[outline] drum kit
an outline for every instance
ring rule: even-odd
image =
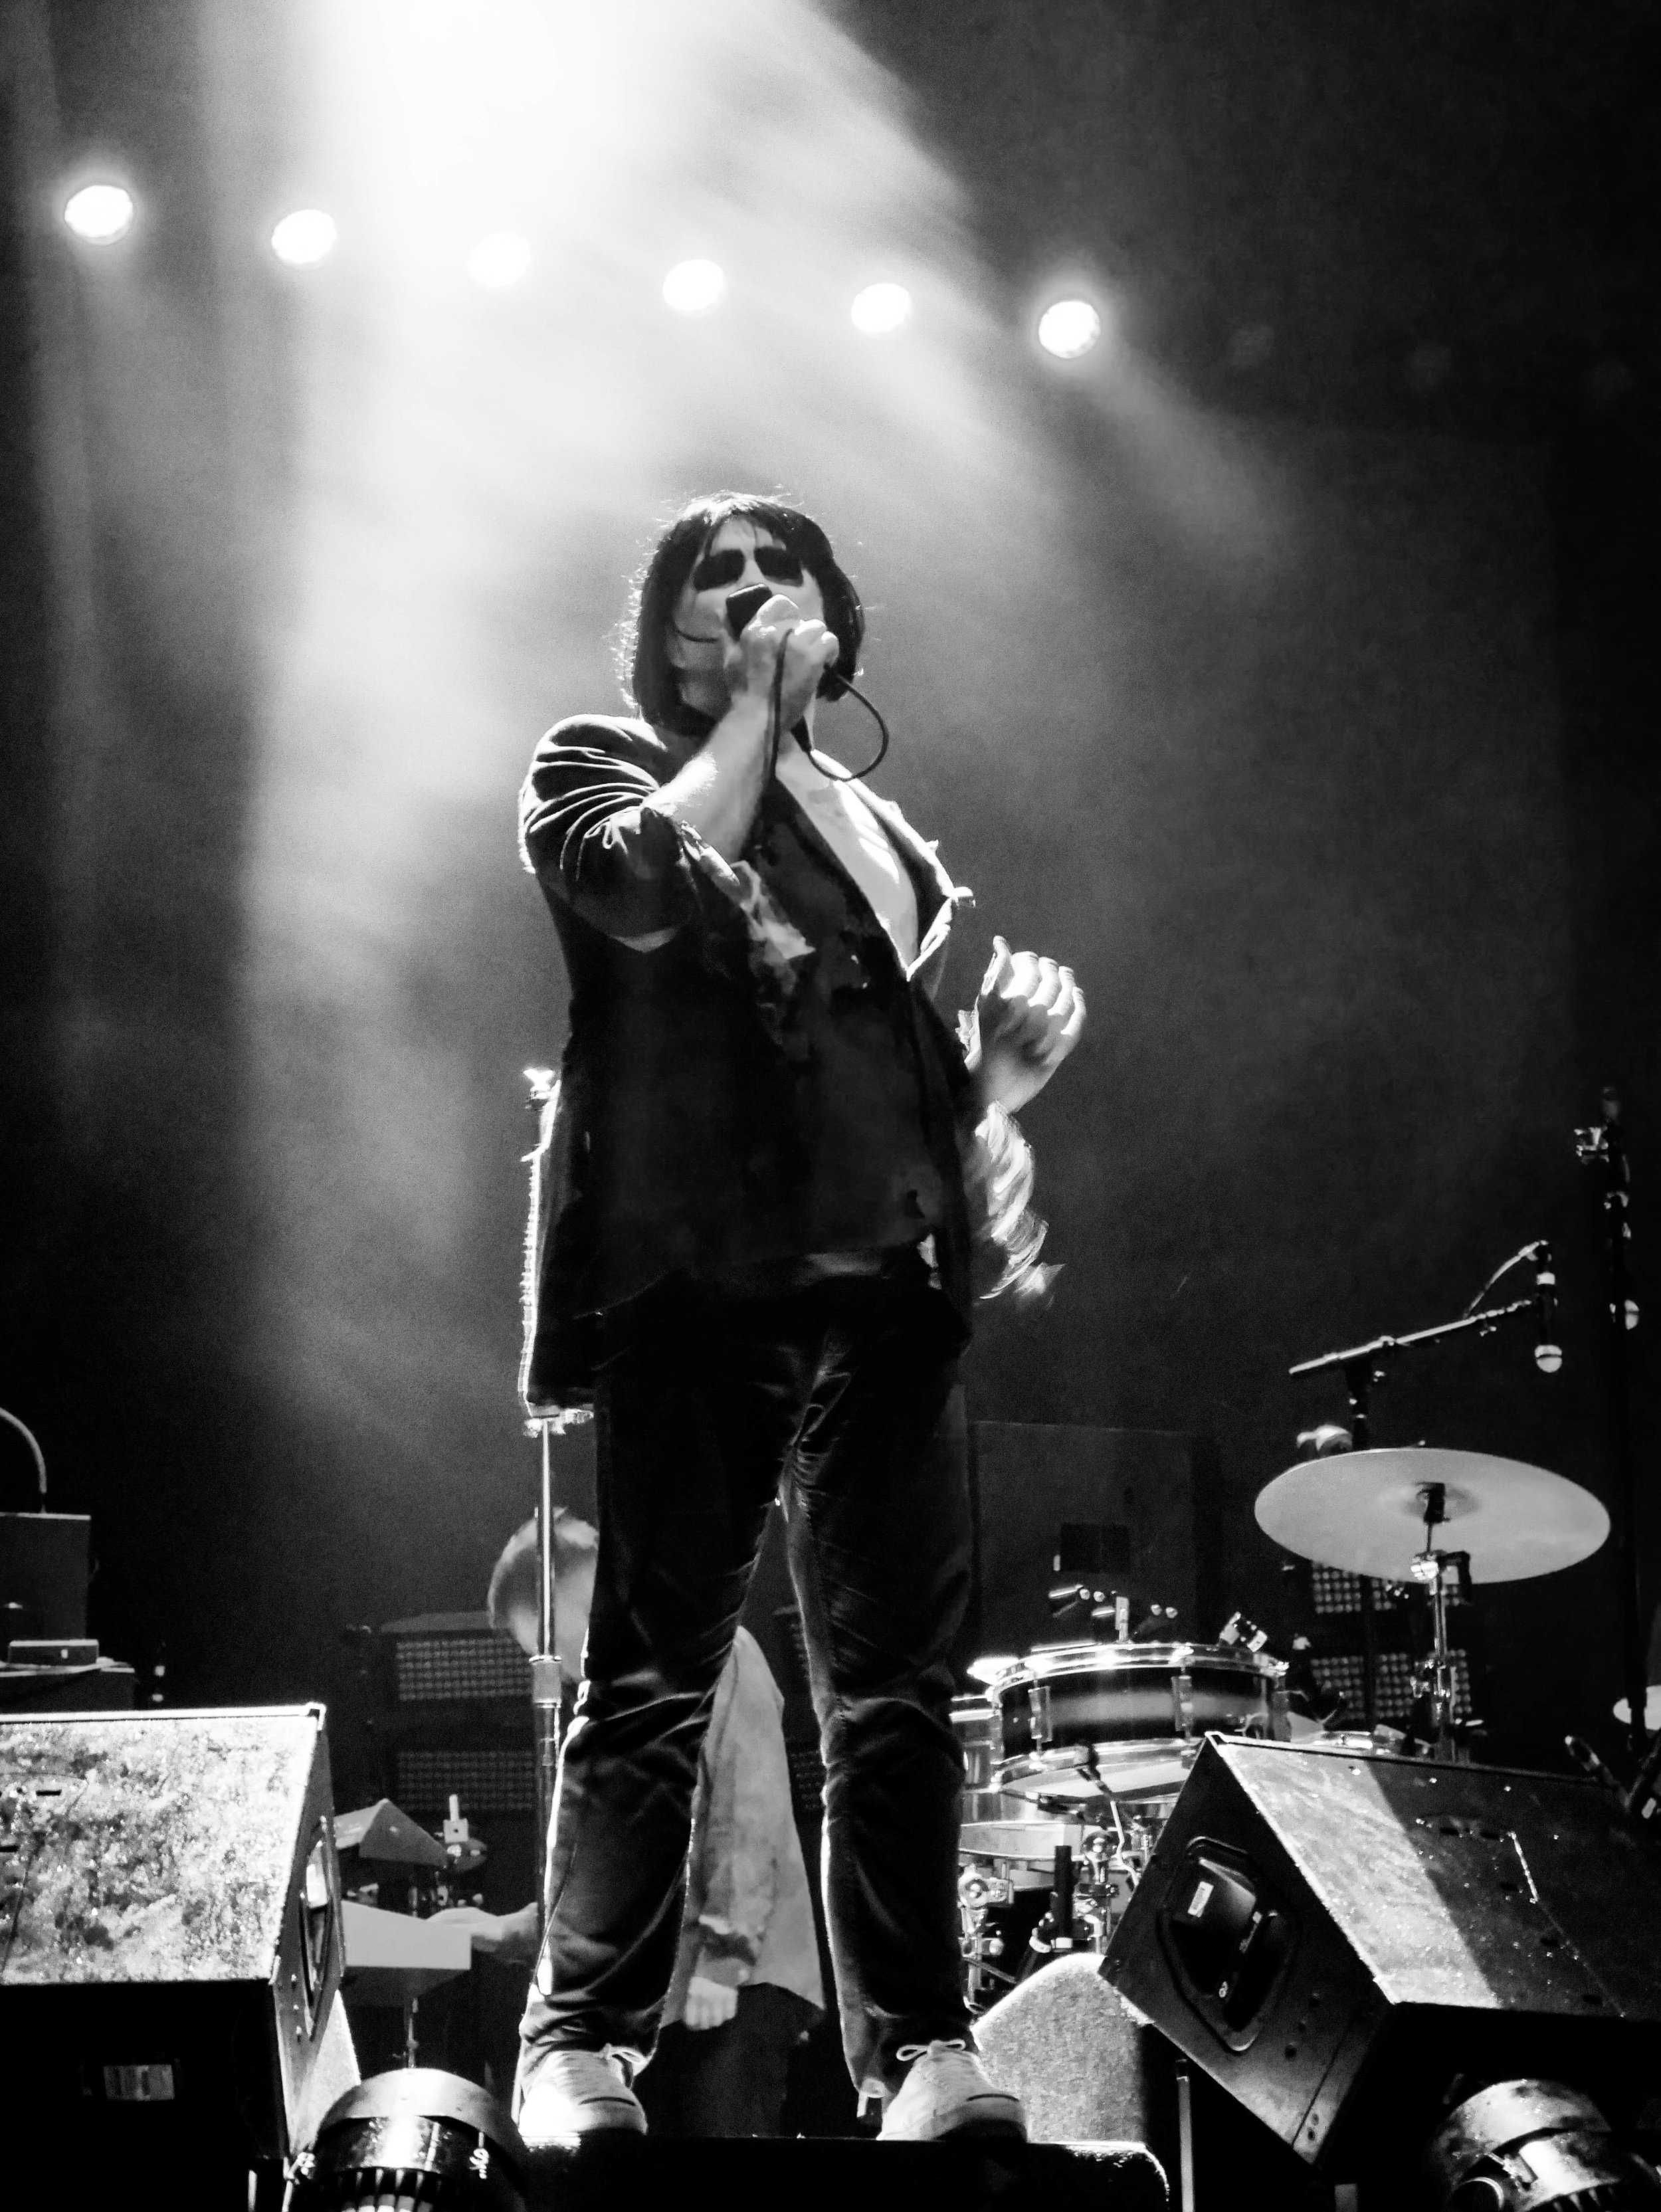
[[[981,1660],[970,1671],[983,1681],[982,1692],[956,1699],[952,1716],[965,1759],[964,1820],[960,1838],[959,1896],[971,2008],[980,2010],[1056,1952],[1105,1948],[1208,1730],[1258,1736],[1288,1734],[1283,1665],[1241,1643],[1067,1642],[1038,1648],[1022,1658]]]
[[[1040,1645],[1021,1658],[979,1660],[970,1670],[981,1689],[955,1702],[953,1717],[966,1767],[958,1887],[970,2007],[980,2011],[1061,1950],[1105,1950],[1208,1732],[1284,1741],[1321,1734],[1320,1723],[1295,1711],[1286,1663],[1267,1653],[1266,1638],[1236,1614],[1215,1644],[1126,1640],[1124,1601],[1094,1610],[1112,1639]],[[1512,1581],[1558,1571],[1592,1554],[1609,1535],[1609,1514],[1586,1489],[1534,1466],[1469,1452],[1422,1448],[1343,1451],[1296,1464],[1269,1483],[1255,1501],[1258,1523],[1285,1548],[1318,1565],[1424,1592],[1429,1609],[1428,1649],[1415,1679],[1415,1726],[1411,1735],[1345,1733],[1341,1741],[1363,1753],[1414,1751],[1444,1760],[1468,1756],[1455,1729],[1447,1602],[1474,1583]]]

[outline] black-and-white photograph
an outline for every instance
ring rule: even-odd
[[[686,2203],[809,2212],[1661,2212],[1661,1413],[1652,1345],[1661,1206],[1661,16],[1640,0],[0,0],[0,2073],[9,2094],[0,2199],[227,2212],[626,2212]]]

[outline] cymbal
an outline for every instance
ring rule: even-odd
[[[1445,1518],[1428,1540],[1438,1550],[1469,1552],[1473,1581],[1486,1583],[1531,1578],[1567,1567],[1597,1551],[1609,1534],[1609,1513],[1591,1492],[1567,1480],[1529,1464],[1465,1451],[1416,1447],[1367,1449],[1300,1462],[1270,1480],[1256,1499],[1256,1520],[1275,1540],[1305,1558],[1347,1571],[1390,1581],[1408,1580],[1414,1557],[1426,1547],[1423,1492],[1433,1482],[1445,1486]]]

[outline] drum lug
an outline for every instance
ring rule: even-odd
[[[1177,1733],[1185,1739],[1193,1736],[1195,1718],[1192,1676],[1184,1667],[1171,1676],[1173,1718]]]
[[[1030,1685],[1028,1690],[1032,1738],[1034,1748],[1042,1749],[1048,1747],[1052,1739],[1050,1685],[1040,1680]]]

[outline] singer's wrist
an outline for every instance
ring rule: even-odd
[[[738,690],[731,695],[727,708],[711,738],[719,735],[746,744],[759,746],[767,737],[771,704],[766,695]]]

